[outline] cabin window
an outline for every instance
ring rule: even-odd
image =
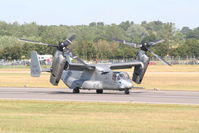
[[[129,75],[127,73],[123,72],[113,72],[113,77],[111,78],[115,81],[117,81],[123,79],[125,80],[130,79]]]
[[[116,80],[116,73],[113,73],[113,76],[112,78],[115,82]]]

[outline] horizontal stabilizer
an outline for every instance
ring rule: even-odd
[[[51,72],[51,69],[49,68],[44,68],[46,69],[42,68],[42,72]]]

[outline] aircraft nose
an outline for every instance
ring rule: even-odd
[[[121,83],[121,88],[132,88],[133,87],[133,83],[128,81],[123,80]]]
[[[133,86],[133,84],[129,82],[126,84],[127,88],[132,88]]]

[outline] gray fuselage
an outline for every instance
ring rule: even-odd
[[[72,70],[65,70],[67,71],[63,71],[62,76],[62,78],[61,78],[66,85],[70,88],[73,89],[77,88],[82,89],[92,89],[96,90],[100,89],[111,90],[120,90],[131,89],[133,86],[132,80],[130,79],[128,74],[125,72],[118,72],[110,70],[106,72],[101,72],[94,70],[86,70],[82,71]]]

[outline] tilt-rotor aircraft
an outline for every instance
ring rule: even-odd
[[[55,86],[59,84],[60,79],[71,89],[73,89],[73,93],[79,93],[81,89],[96,90],[96,93],[103,93],[103,90],[115,90],[124,91],[125,94],[129,94],[129,89],[135,88],[132,81],[138,84],[141,83],[149,63],[149,58],[146,54],[147,51],[151,52],[155,56],[169,66],[170,64],[154,53],[148,48],[154,45],[162,42],[162,40],[153,42],[146,43],[142,44],[130,43],[126,41],[117,39],[110,39],[112,40],[121,42],[121,43],[129,45],[135,48],[141,48],[138,52],[134,61],[128,63],[108,64],[88,64],[86,63],[78,57],[74,55],[68,47],[72,42],[75,38],[75,35],[72,35],[60,44],[56,45],[45,43],[29,40],[23,39],[19,39],[19,40],[27,43],[31,43],[49,46],[57,49],[54,55],[52,65],[49,70],[42,70],[39,62],[37,52],[33,51],[31,54],[31,76],[35,77],[39,77],[42,72],[51,72],[50,80],[51,84]],[[116,71],[112,71],[118,69],[124,69],[130,68],[134,67],[133,75],[131,80],[129,76],[126,72]],[[72,63],[70,58],[75,59],[79,62],[77,63]]]

